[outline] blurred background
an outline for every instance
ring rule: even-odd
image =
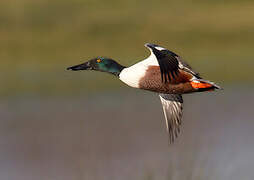
[[[215,0],[177,1],[141,1],[63,0],[1,0],[0,5],[0,121],[0,180],[7,180],[66,180],[92,180],[139,179],[143,180],[208,179],[253,180],[254,176],[253,112],[254,101],[252,72],[254,65],[253,43],[254,39],[254,2],[250,0],[219,1]],[[147,57],[150,53],[143,45],[148,42],[159,44],[181,55],[204,78],[218,83],[225,90],[209,93],[199,93],[184,96],[185,104],[182,131],[180,136],[173,145],[168,145],[168,139],[160,101],[156,94],[129,88],[111,75],[98,72],[66,72],[66,67],[78,64],[97,56],[108,56],[127,66],[133,64]]]

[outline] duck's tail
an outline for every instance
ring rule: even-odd
[[[209,91],[209,90],[211,91],[217,89],[222,89],[221,87],[217,85],[213,82],[207,80],[201,79],[195,79],[190,82],[192,87],[196,89],[201,92],[202,91]]]

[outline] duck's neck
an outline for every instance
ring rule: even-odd
[[[120,63],[114,62],[116,63],[113,63],[108,67],[104,69],[104,71],[112,74],[116,76],[120,76],[119,75],[124,68],[126,68],[126,67],[119,64]]]

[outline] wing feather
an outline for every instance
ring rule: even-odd
[[[173,143],[175,139],[178,135],[180,132],[180,128],[182,116],[183,102],[182,96],[178,94],[159,94],[160,99],[162,104],[164,115],[165,117],[167,130],[169,134],[169,139],[170,143]]]
[[[191,68],[189,64],[185,62],[182,58],[173,52],[167,49],[154,44],[153,44],[148,43],[144,45],[149,48],[156,57],[157,60],[160,67],[161,73],[161,78],[162,82],[166,83],[171,81],[171,79],[175,79],[176,75],[177,77],[179,73],[179,69],[181,69],[189,73],[198,78],[200,78],[200,75]]]

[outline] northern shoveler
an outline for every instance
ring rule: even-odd
[[[93,70],[111,73],[117,77],[126,84],[132,87],[152,91],[158,93],[161,101],[166,121],[167,130],[169,134],[169,141],[173,142],[180,132],[183,104],[182,94],[205,91],[211,91],[217,89],[221,89],[220,87],[212,82],[202,79],[199,74],[192,69],[187,63],[183,61],[181,57],[166,48],[153,44],[148,43],[144,45],[150,50],[151,54],[148,58],[129,67],[126,67],[121,65],[112,59],[104,57],[97,57],[84,63],[67,68],[69,70],[77,71],[80,70]]]

